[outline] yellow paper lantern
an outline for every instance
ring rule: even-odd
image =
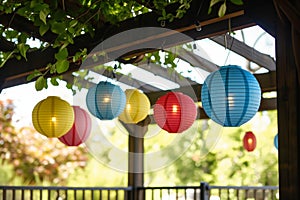
[[[40,133],[48,137],[60,137],[66,133],[70,130],[74,122],[74,113],[73,109],[69,103],[56,96],[50,96],[45,99],[39,102],[34,108],[32,112],[32,120],[34,128]]]
[[[145,119],[149,112],[150,108],[150,102],[147,96],[136,89],[128,89],[125,91],[126,99],[126,103],[124,111],[119,115],[119,120],[123,121],[125,123],[137,123]]]

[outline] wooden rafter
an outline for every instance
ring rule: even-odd
[[[224,35],[220,36],[212,37],[210,39],[220,45],[225,47],[234,52],[242,56],[250,61],[255,63],[262,67],[266,68],[270,71],[275,71],[276,69],[276,63],[274,59],[268,55],[262,53],[242,42],[226,34],[224,37]]]

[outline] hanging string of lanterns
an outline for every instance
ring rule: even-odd
[[[228,65],[220,68],[219,70],[212,73],[206,78],[202,87],[201,98],[203,108],[206,113],[212,120],[221,125],[230,127],[239,126],[250,120],[258,110],[261,98],[261,91],[258,83],[254,76],[249,72],[236,65]],[[91,121],[88,114],[82,109],[76,106],[72,107],[65,101],[57,97],[52,96],[38,103],[33,110],[32,115],[33,124],[37,131],[48,137],[57,137],[65,144],[71,146],[76,146],[84,142],[89,134],[91,125]],[[101,120],[109,120],[117,118],[125,123],[131,123],[135,124],[141,121],[148,115],[150,108],[150,101],[146,95],[136,89],[129,89],[124,92],[120,87],[109,82],[100,81],[96,86],[90,88],[86,96],[86,104],[89,112],[93,115]],[[190,128],[197,116],[197,108],[193,100],[188,96],[179,92],[168,92],[157,100],[153,108],[153,116],[158,126],[170,133],[180,133]],[[256,138],[252,132],[247,132],[244,138],[244,147],[249,151],[253,151],[256,145]],[[83,125],[76,125],[83,122]]]

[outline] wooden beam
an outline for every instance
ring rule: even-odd
[[[178,47],[177,52],[178,57],[183,60],[184,60],[189,63],[193,66],[199,68],[208,72],[212,72],[218,70],[219,68],[220,67],[210,61],[202,57],[201,57],[190,51],[188,51],[181,47]]]
[[[300,127],[300,77],[299,73],[300,67],[297,67],[295,60],[295,56],[292,47],[294,45],[291,36],[291,32],[292,28],[290,22],[284,18],[281,20],[277,20],[276,50],[277,74],[277,86],[278,108],[278,120],[279,162],[279,198],[287,200],[300,199],[300,144],[300,137],[299,133]]]
[[[248,60],[257,64],[262,67],[266,68],[270,71],[275,71],[276,69],[276,64],[274,59],[268,55],[262,53],[242,42],[234,38],[227,34],[226,35],[209,38],[213,41],[220,45],[225,47],[234,52],[240,55]]]
[[[276,37],[277,15],[273,0],[263,0],[265,1],[257,0],[246,0],[245,2],[244,0],[245,10],[245,14],[250,18],[258,25],[262,28],[268,33],[274,37]]]
[[[141,187],[144,186],[144,137],[148,130],[149,118],[145,118],[144,123],[146,120],[146,123],[142,125],[132,124],[128,124],[121,122],[124,127],[127,131],[129,135],[128,144],[128,184],[129,188],[130,186],[134,188],[128,195],[129,195],[128,200],[144,200],[145,198],[145,191],[140,190],[136,190],[137,187]]]
[[[167,79],[174,82],[175,83],[179,84],[180,86],[184,86],[196,84],[196,82],[186,77],[184,77],[178,73],[175,69],[168,69],[156,64],[151,62],[143,61],[144,62],[137,63],[137,65],[136,66],[144,70],[154,74],[155,76],[159,76]]]

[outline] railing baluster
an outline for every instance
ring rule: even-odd
[[[39,194],[40,200],[44,199],[43,198],[43,189],[41,187],[39,190]]]
[[[30,196],[30,200],[33,200],[33,189],[30,189],[29,192]]]
[[[12,189],[12,199],[15,200],[16,198],[16,190],[14,189]]]
[[[160,189],[160,199],[162,199],[162,189]]]
[[[102,190],[99,190],[100,193],[99,198],[101,200],[102,200]]]
[[[116,198],[114,199],[118,200],[118,190],[115,190],[116,194]]]
[[[107,190],[107,200],[110,200],[110,190]]]
[[[227,191],[227,199],[230,200],[230,193],[228,188]]]
[[[73,192],[74,196],[74,199],[76,200],[77,198],[77,191],[78,190],[74,189],[74,194]]]
[[[65,199],[68,200],[68,189],[67,188],[63,191],[65,191]]]
[[[152,200],[154,200],[154,190],[151,190]]]
[[[24,200],[24,189],[22,189],[21,192],[21,199]]]
[[[6,189],[3,189],[3,200],[6,200]]]
[[[91,200],[95,199],[94,198],[94,191],[95,190],[91,189]]]
[[[52,190],[48,189],[48,200],[51,200],[51,191]]]

